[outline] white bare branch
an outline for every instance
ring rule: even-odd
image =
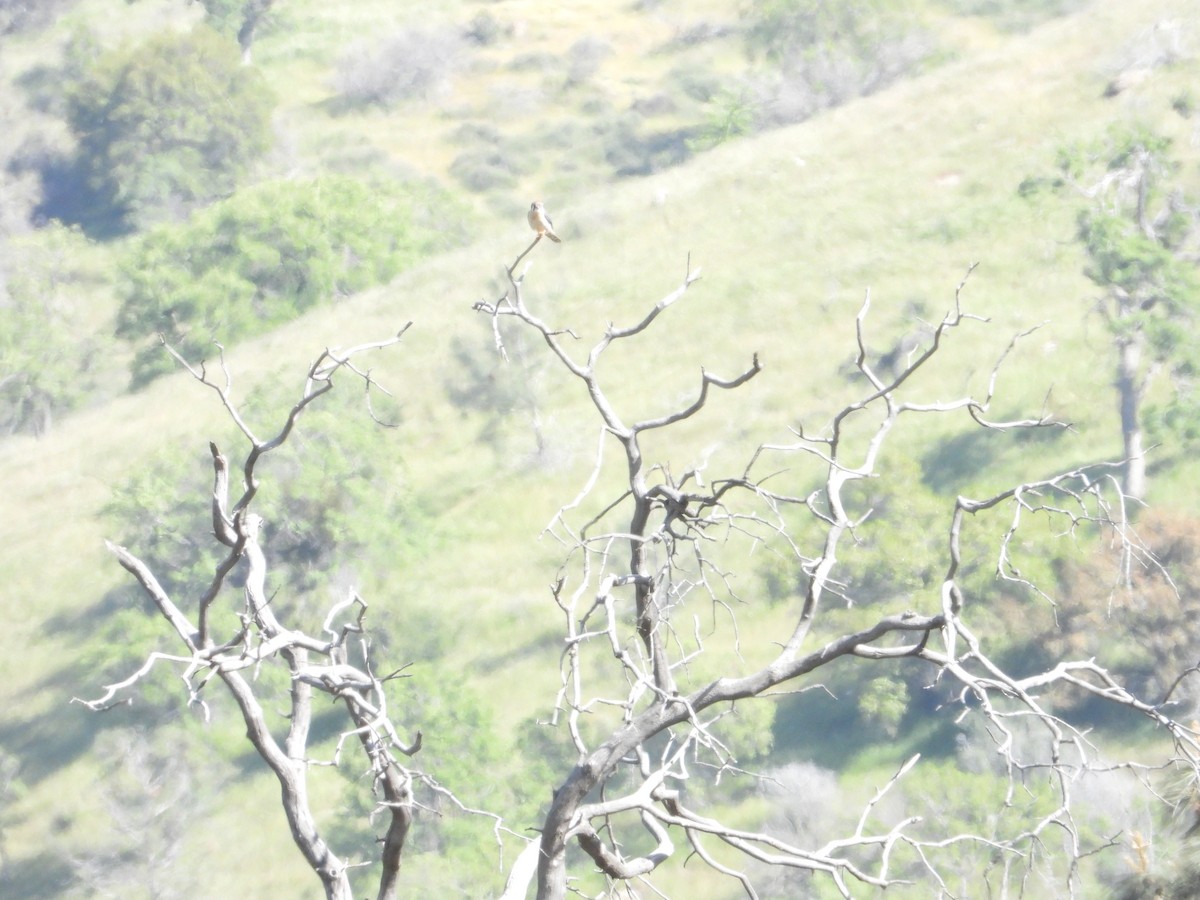
[[[195,600],[200,625],[194,625],[144,562],[125,548],[108,544],[122,566],[131,573],[169,624],[188,653],[179,655],[156,651],[130,676],[106,687],[101,698],[80,702],[97,711],[108,708],[160,663],[180,665],[190,701],[201,703],[197,692],[215,675],[236,700],[246,724],[248,738],[281,784],[283,807],[295,844],[321,882],[329,900],[350,900],[349,864],[336,856],[321,834],[309,804],[306,770],[315,763],[307,754],[314,689],[342,703],[351,724],[342,734],[330,764],[339,764],[345,741],[356,737],[369,764],[372,785],[389,820],[382,842],[378,898],[396,898],[401,859],[417,802],[412,791],[415,780],[472,811],[429,777],[401,766],[394,754],[410,757],[421,750],[422,732],[411,741],[402,740],[388,710],[384,682],[401,676],[402,668],[380,679],[374,672],[369,641],[365,640],[367,604],[353,589],[327,611],[319,638],[284,624],[267,589],[269,565],[260,540],[263,518],[250,510],[258,488],[256,468],[260,459],[287,442],[304,410],[333,387],[333,378],[342,370],[364,382],[370,416],[378,422],[370,403],[371,390],[384,390],[356,360],[361,356],[399,343],[409,326],[405,325],[395,336],[341,350],[325,349],[308,368],[300,396],[273,437],[261,440],[246,422],[233,397],[233,378],[218,344],[223,378],[214,382],[204,365],[190,366],[171,346],[166,348],[197,381],[215,391],[228,415],[250,444],[242,465],[242,495],[230,505],[227,458],[210,443],[215,476],[211,501],[213,537],[225,550],[212,579]],[[282,744],[275,738],[252,685],[241,672],[277,664],[287,671],[291,687],[286,731]],[[226,595],[227,578],[236,566],[245,567],[244,603],[222,606],[217,602]],[[219,644],[212,639],[217,615],[232,616],[238,623],[233,637]],[[353,660],[346,639],[359,634]]]
[[[522,280],[512,278],[503,302],[476,307],[493,316],[510,315],[541,336],[569,374],[582,381],[601,424],[599,446],[585,486],[546,526],[565,547],[579,577],[561,572],[553,593],[564,616],[562,679],[554,714],[564,711],[579,761],[557,789],[542,830],[536,876],[539,900],[561,900],[567,888],[566,848],[573,840],[610,880],[643,883],[677,851],[664,826],[681,826],[695,855],[757,897],[749,876],[707,852],[703,838],[719,840],[759,863],[824,873],[843,896],[853,896],[853,882],[880,888],[905,882],[894,861],[901,847],[919,862],[932,883],[947,888],[937,862],[938,851],[967,841],[990,847],[1007,861],[1034,859],[1052,826],[1066,835],[1068,882],[1088,849],[1072,816],[1072,784],[1097,758],[1083,731],[1058,717],[1039,697],[1052,686],[1096,696],[1142,714],[1173,737],[1179,758],[1196,765],[1195,736],[1155,705],[1136,698],[1096,662],[1065,662],[1037,675],[1009,676],[964,621],[971,612],[962,583],[962,532],[968,520],[1007,507],[1012,517],[998,551],[1000,576],[1038,591],[1011,558],[1025,516],[1048,517],[1068,535],[1087,527],[1111,529],[1121,542],[1138,547],[1123,516],[1124,501],[1106,463],[1020,484],[981,500],[958,497],[948,521],[946,574],[932,596],[933,613],[899,610],[807,650],[826,593],[852,600],[839,576],[841,542],[868,524],[872,509],[854,510],[849,485],[880,476],[880,455],[901,419],[966,411],[977,427],[1005,430],[1066,426],[1047,413],[1003,421],[989,419],[1002,371],[1019,342],[1037,328],[1016,333],[994,362],[983,395],[931,400],[918,396],[917,376],[963,324],[988,321],[963,309],[963,295],[973,264],[955,290],[953,307],[897,371],[885,377],[867,361],[868,292],[855,321],[856,365],[868,386],[863,395],[836,412],[819,436],[798,427],[795,442],[761,444],[739,477],[703,482],[644,460],[638,436],[649,429],[666,429],[703,412],[710,386],[737,389],[759,372],[758,360],[741,375],[722,381],[703,371],[697,398],[675,411],[627,425],[596,375],[596,362],[612,341],[644,335],[695,281],[689,265],[686,281],[632,327],[609,327],[582,364],[567,354],[555,331],[527,309]],[[733,769],[733,752],[711,728],[731,703],[810,687],[805,678],[844,657],[884,663],[918,659],[959,684],[964,710],[976,709],[989,725],[1009,776],[1009,799],[1029,772],[1048,773],[1059,788],[1059,804],[1026,827],[1004,836],[924,836],[921,817],[907,816],[875,830],[869,824],[884,799],[919,762],[913,755],[864,807],[852,832],[807,849],[764,831],[743,830],[685,808],[677,788],[689,778],[683,749],[717,773]],[[691,691],[680,690],[676,681],[707,653],[712,637],[701,634],[688,603],[694,590],[728,613],[736,653],[741,653],[734,607],[739,601],[715,556],[736,534],[756,546],[780,541],[805,574],[802,600],[781,625],[785,635],[774,658],[757,669],[720,676]],[[623,448],[626,482],[591,514],[583,512],[605,471],[604,444],[611,435]],[[819,486],[775,487],[792,474],[786,462],[761,475],[765,464],[799,454],[823,467]],[[1050,759],[1022,755],[1016,721],[1038,722],[1049,738]],[[819,552],[804,554],[789,519],[798,509],[821,528]],[[621,827],[648,831],[653,848],[630,858],[622,850]],[[607,709],[618,713],[611,732],[586,738],[583,720]],[[660,737],[672,748],[656,766],[647,766],[649,742]],[[511,884],[529,884],[530,850]]]

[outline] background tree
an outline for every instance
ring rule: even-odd
[[[1170,139],[1142,128],[1116,128],[1094,146],[1069,148],[1060,155],[1060,168],[1065,178],[1093,201],[1078,217],[1078,236],[1089,256],[1085,274],[1105,292],[1097,304],[1117,351],[1116,379],[1125,462],[1123,489],[1127,495],[1139,501],[1146,493],[1146,396],[1155,375],[1165,369],[1172,377],[1176,397],[1183,397],[1184,404],[1173,404],[1167,415],[1189,431],[1196,427],[1185,410],[1200,353],[1196,318],[1200,311],[1200,277],[1196,273],[1199,206],[1176,179],[1178,167],[1170,155]]]
[[[103,54],[68,92],[66,118],[79,143],[77,162],[91,194],[91,208],[78,210],[81,221],[99,231],[122,230],[180,217],[195,207],[231,193],[251,165],[271,144],[270,117],[275,101],[261,76],[252,68],[243,66],[235,42],[202,24],[185,34],[164,33],[143,43]]]

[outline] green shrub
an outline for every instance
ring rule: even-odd
[[[592,79],[602,64],[613,52],[611,44],[595,36],[587,35],[574,42],[567,51],[568,71],[567,85],[577,85]]]
[[[389,107],[403,102],[436,99],[448,91],[454,74],[465,65],[467,54],[463,39],[455,30],[444,28],[414,28],[398,32],[385,39],[373,52],[361,46],[350,49],[339,62],[333,85],[345,104],[352,107],[370,105]]]
[[[684,163],[692,156],[695,143],[701,136],[701,129],[693,127],[673,129],[648,133],[641,130],[639,117],[627,115],[604,123],[601,138],[605,160],[618,177],[639,176]]]
[[[912,71],[928,56],[931,43],[917,23],[914,4],[906,0],[753,0],[745,14],[747,48],[752,56],[764,56],[776,65],[779,74],[760,81],[758,103],[761,126],[774,126],[803,120],[817,111],[877,91]]]
[[[386,281],[429,251],[457,239],[455,232],[435,229],[456,221],[454,202],[423,185],[369,184],[344,176],[329,176],[313,180],[272,182],[241,192],[194,217],[188,224],[160,226],[137,243],[123,261],[125,299],[118,316],[118,335],[140,341],[159,334],[192,362],[212,354],[212,341],[230,342],[265,331],[337,295],[349,294]],[[172,369],[173,364],[155,342],[140,349],[133,366],[134,384],[142,384]],[[444,212],[441,221],[426,213],[434,204]]]
[[[799,55],[806,55],[834,48],[858,58],[866,58],[885,40],[902,30],[904,17],[911,12],[909,0],[782,0],[753,0],[746,14],[747,23],[746,40],[752,53],[760,53],[777,62],[785,62]]]
[[[449,169],[450,174],[467,189],[473,192],[483,192],[496,189],[515,187],[522,167],[516,158],[496,148],[466,150],[458,154],[452,162]]]
[[[450,174],[470,191],[481,192],[515,186],[519,177],[531,174],[541,162],[542,142],[518,137],[506,137],[491,125],[470,122],[459,126],[454,135],[454,141],[463,148],[450,165]]]
[[[512,38],[515,32],[515,27],[511,24],[504,23],[486,12],[481,12],[474,17],[462,31],[462,36],[468,43],[478,46],[492,46]]]
[[[741,91],[721,90],[707,105],[706,118],[698,138],[692,142],[691,148],[697,150],[710,149],[732,139],[751,133],[755,116],[755,110],[747,95]]]

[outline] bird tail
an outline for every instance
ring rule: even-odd
[[[561,239],[558,236],[551,232],[546,232],[546,236],[556,243],[561,243]]]

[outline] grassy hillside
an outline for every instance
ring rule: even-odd
[[[469,245],[425,261],[385,286],[351,296],[232,349],[227,358],[238,397],[263,396],[255,415],[265,432],[320,349],[378,339],[413,321],[401,346],[373,360],[375,377],[396,393],[403,424],[384,438],[392,482],[433,513],[398,573],[367,564],[354,574],[375,618],[393,634],[390,654],[421,672],[454,671],[493,706],[497,732],[509,740],[527,717],[548,714],[558,676],[557,611],[548,593],[563,554],[541,530],[587,479],[599,430],[580,393],[532,344],[508,369],[528,370],[545,445],[539,455],[525,408],[502,416],[493,442],[479,440],[488,413],[456,409],[446,399],[446,385],[466,383],[453,364],[456,345],[485,361],[491,352],[490,325],[470,304],[502,293],[502,267],[528,245],[522,210],[533,195],[546,198],[565,242],[536,248],[525,282],[529,307],[575,331],[586,349],[610,322],[630,323],[682,280],[688,257],[704,274],[649,342],[612,350],[602,370],[613,397],[630,418],[661,412],[694,392],[700,368],[731,376],[760,354],[763,375],[649,451],[678,470],[707,459],[712,472],[738,464],[758,442],[787,439],[789,425],[817,425],[856,389],[839,371],[853,356],[853,315],[871,291],[870,343],[880,351],[917,325],[913,314],[939,319],[970,264],[980,263],[963,292],[968,309],[992,320],[963,330],[916,389],[931,400],[984,391],[992,362],[1017,330],[1045,322],[1012,356],[1001,382],[1000,415],[1050,408],[1076,425],[1063,439],[1039,446],[1000,440],[986,467],[955,478],[952,491],[986,491],[1012,478],[1121,454],[1109,347],[1074,238],[1075,204],[1061,195],[1018,196],[1023,179],[1051,175],[1060,145],[1094,137],[1115,120],[1148,120],[1173,131],[1187,173],[1196,174],[1195,122],[1170,113],[1170,104],[1197,76],[1192,61],[1164,70],[1117,98],[1102,96],[1109,77],[1158,20],[1200,21],[1195,2],[1099,3],[1021,34],[1000,32],[982,20],[957,20],[940,33],[957,39],[928,72],[802,123],[734,141],[644,177],[616,179],[595,162],[601,151],[585,142],[538,146],[547,132],[585,133],[586,109],[622,110],[665,85],[672,70],[708,66],[733,74],[745,63],[734,36],[679,50],[663,50],[693,20],[736,23],[731,4],[556,4],[527,0],[497,4],[283,3],[278,19],[255,46],[254,58],[282,100],[276,165],[297,174],[366,165],[453,181],[463,122],[491,122],[514,155],[531,146],[537,161],[509,185],[469,196],[475,212]],[[94,647],[114,609],[102,599],[128,580],[101,543],[121,526],[103,513],[116,487],[169,453],[191,459],[192,504],[205,505],[207,440],[237,447],[214,395],[181,373],[81,410],[39,438],[15,436],[0,443],[7,498],[0,527],[0,616],[6,624],[0,675],[0,749],[20,760],[23,793],[3,808],[5,872],[31,898],[69,893],[69,856],[106,842],[104,731],[118,724],[167,725],[208,751],[238,748],[239,728],[224,708],[208,732],[176,707],[147,723],[134,709],[98,718],[68,700],[97,694]],[[204,879],[188,896],[314,896],[315,883],[294,862],[271,782],[241,758],[218,775],[230,790],[198,804],[178,870]],[[512,39],[472,52],[443,97],[390,110],[338,110],[330,78],[344,49],[413,24],[462,22],[484,11],[514,28]],[[183,25],[197,14],[183,3],[118,3],[84,0],[51,31],[5,44],[0,73],[9,80],[75,27],[105,25],[115,35]],[[1152,503],[1195,514],[1196,463],[1175,461],[1151,479]],[[585,34],[603,39],[612,49],[583,84],[560,88],[562,53]],[[475,897],[502,884],[457,885],[434,853],[415,861],[409,876]],[[946,423],[900,434],[889,453],[918,460],[953,432]],[[418,615],[453,623],[457,638],[445,659],[423,655]],[[741,623],[749,660],[767,652],[775,635],[768,617],[751,611]],[[676,896],[735,896],[730,887],[686,874],[670,888]],[[117,303],[110,285],[89,296],[110,324]],[[317,783],[337,803],[346,789],[332,772]],[[678,127],[698,112],[678,107],[660,125]]]

